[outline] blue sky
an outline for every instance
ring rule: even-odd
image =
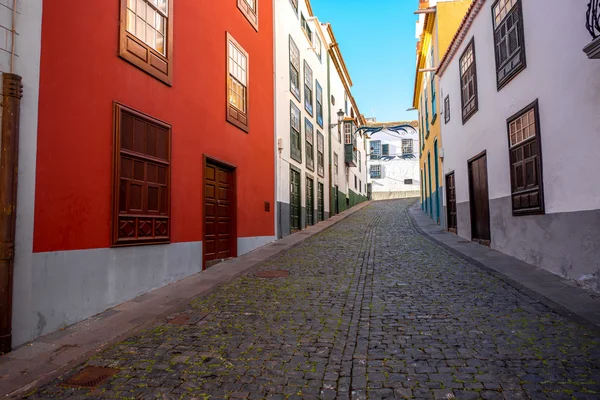
[[[367,117],[375,116],[379,122],[413,119],[417,118],[416,112],[406,112],[412,105],[416,56],[415,23],[418,17],[412,13],[418,8],[418,0],[311,0],[313,11],[320,21],[331,23],[354,84],[352,91],[362,114]]]

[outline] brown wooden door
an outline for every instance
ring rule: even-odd
[[[455,178],[455,173],[451,173],[446,176],[446,190],[448,231],[455,233],[457,233],[457,222],[456,201]]]
[[[489,202],[486,154],[469,161],[470,204],[471,215],[472,239],[482,244],[489,245],[491,237],[490,230]]]
[[[204,193],[205,201],[204,210],[205,208],[204,236],[205,262],[216,260],[224,259],[235,256],[234,251],[234,221],[233,214],[234,210],[233,193],[233,171],[227,168],[207,162],[205,169],[205,186]],[[206,265],[210,266],[211,262]]]

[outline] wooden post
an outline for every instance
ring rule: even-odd
[[[18,145],[20,106],[23,90],[20,76],[10,73],[3,73],[3,101],[0,158],[0,353],[6,353],[11,350],[12,334],[12,296],[15,234],[18,160]]]

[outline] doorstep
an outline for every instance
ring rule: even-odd
[[[66,328],[38,338],[15,349],[10,353],[0,356],[0,396],[7,398],[20,398],[30,390],[54,379],[105,348],[156,324],[161,320],[184,309],[196,297],[208,294],[223,284],[233,280],[242,274],[282,253],[295,247],[305,240],[326,230],[370,204],[368,200],[306,229],[254,250],[239,257],[224,261],[204,271],[140,296]]]
[[[600,333],[600,295],[588,291],[578,286],[574,281],[563,278],[546,270],[527,263],[505,254],[460,237],[444,230],[424,213],[418,203],[407,210],[416,230],[433,242],[449,250],[456,255],[476,265],[543,304],[559,314],[570,319],[595,331]]]

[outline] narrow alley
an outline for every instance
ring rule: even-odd
[[[110,348],[59,379],[29,393],[28,399],[130,398],[149,399],[209,398],[292,399],[379,399],[383,398],[456,399],[598,399],[600,388],[600,337],[594,332],[563,317],[495,277],[429,241],[415,230],[407,210],[416,200],[376,201],[338,224],[237,279],[192,302],[177,320],[190,321],[189,325],[164,322]],[[87,365],[119,369],[117,374],[92,391],[65,387],[63,381]],[[270,279],[256,277],[259,271],[288,271],[290,276]]]

